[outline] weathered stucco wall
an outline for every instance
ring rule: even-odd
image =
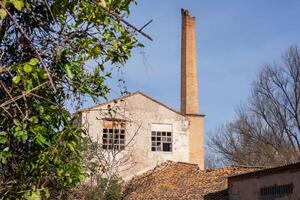
[[[108,105],[117,112],[111,112],[113,118],[115,118],[127,120],[126,125],[126,143],[133,139],[127,147],[118,155],[118,159],[125,158],[126,161],[119,168],[119,174],[126,179],[144,172],[167,160],[187,162],[189,161],[189,155],[188,120],[184,116],[169,109],[164,106],[159,104],[139,93],[124,98],[123,101],[114,102],[110,102],[94,108],[91,110],[82,112],[82,122],[89,133],[94,139],[98,137],[102,142],[102,126],[103,122],[101,119],[110,117],[107,110]],[[154,124],[168,124],[172,125],[172,135],[173,143],[172,152],[155,152],[151,151],[151,125]]]
[[[265,200],[269,199],[284,200],[296,200],[300,199],[300,169],[290,169],[285,171],[273,173],[262,175],[258,175],[249,177],[235,178],[230,178],[228,183],[229,187],[229,194],[230,200]],[[288,194],[288,192],[284,192],[288,190],[287,186],[291,184],[293,185],[293,189],[292,193]],[[273,195],[261,195],[261,189],[265,189],[264,193],[278,193]],[[273,192],[271,190],[273,186]]]
[[[198,115],[187,115],[187,117],[189,121],[189,162],[191,163],[198,164],[199,168],[203,170],[204,170],[204,116]]]

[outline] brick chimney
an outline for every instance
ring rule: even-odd
[[[192,163],[198,164],[199,168],[203,170],[204,168],[204,115],[200,114],[199,115],[198,92],[197,71],[196,56],[196,35],[195,31],[196,21],[195,17],[190,16],[188,10],[182,9],[182,27],[181,50],[181,113],[185,115],[189,121],[189,130],[188,134],[189,138],[189,162]]]
[[[198,114],[199,110],[198,99],[198,88],[197,75],[196,52],[196,40],[195,25],[196,27],[195,21],[195,17],[190,16],[188,10],[181,9],[182,17],[182,21],[181,56],[181,113],[186,114]]]

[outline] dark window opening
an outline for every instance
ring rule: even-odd
[[[172,147],[171,143],[163,143],[163,151],[168,151],[169,153],[172,149],[171,145]]]
[[[294,185],[293,183],[289,183],[291,184],[281,185],[277,185],[265,187],[261,188],[260,191],[261,196],[265,197],[269,196],[280,195],[291,194],[293,193]]]
[[[151,151],[157,151],[172,152],[172,136],[171,132],[151,131]]]
[[[117,150],[124,150],[125,148],[125,126],[123,125],[121,126],[112,126],[112,128],[103,128],[102,143],[102,148],[112,150],[112,149]]]

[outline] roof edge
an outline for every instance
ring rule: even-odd
[[[234,179],[243,179],[243,178],[256,176],[263,175],[263,176],[266,175],[277,173],[283,170],[284,171],[296,168],[300,168],[300,162],[294,162],[296,163],[291,163],[289,164],[266,168],[264,169],[259,170],[247,173],[238,175],[230,176],[228,178],[233,180]]]
[[[117,98],[109,100],[103,103],[98,104],[87,108],[77,110],[79,111],[77,112],[83,113],[81,112],[86,112],[91,111],[95,108],[97,108],[99,106],[107,104],[121,99],[126,98],[127,98],[134,95],[138,93],[142,93],[140,91],[136,91],[131,93],[130,93],[126,95],[121,96]]]
[[[184,115],[189,116],[200,117],[204,117],[207,115],[200,113],[196,114],[198,113],[188,113]]]
[[[117,98],[110,100],[100,104],[83,109],[77,111],[81,113],[90,111],[94,110],[98,110],[94,108],[96,108],[102,105],[104,105],[112,102],[117,101],[121,99],[127,98],[136,94],[139,94],[143,96],[148,99],[149,99],[158,104],[179,115],[184,116],[199,116],[203,117],[206,115],[200,114],[184,114],[170,107],[163,103],[162,103],[155,99],[145,94],[140,91],[136,91],[131,93],[130,94],[121,96]]]

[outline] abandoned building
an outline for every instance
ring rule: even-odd
[[[82,124],[93,139],[100,142],[106,157],[112,159],[119,175],[125,180],[122,199],[193,199],[216,200],[294,200],[300,199],[300,162],[288,165],[270,168],[245,166],[231,166],[209,170],[204,170],[204,115],[199,114],[196,51],[195,17],[190,16],[187,10],[182,10],[181,66],[181,110],[177,111],[140,92],[134,92],[116,99],[88,108],[80,110]]]
[[[199,114],[198,97],[197,69],[196,60],[196,46],[195,17],[191,17],[187,10],[182,10],[181,70],[181,112],[177,111],[167,106],[140,92],[135,92],[111,101],[85,109],[81,110],[81,122],[91,136],[101,142],[104,150],[111,151],[117,151],[115,160],[120,160],[118,164],[118,171],[119,175],[126,179],[144,172],[155,167],[157,165],[168,160],[193,163],[198,165],[200,169],[204,169],[204,115]]]

